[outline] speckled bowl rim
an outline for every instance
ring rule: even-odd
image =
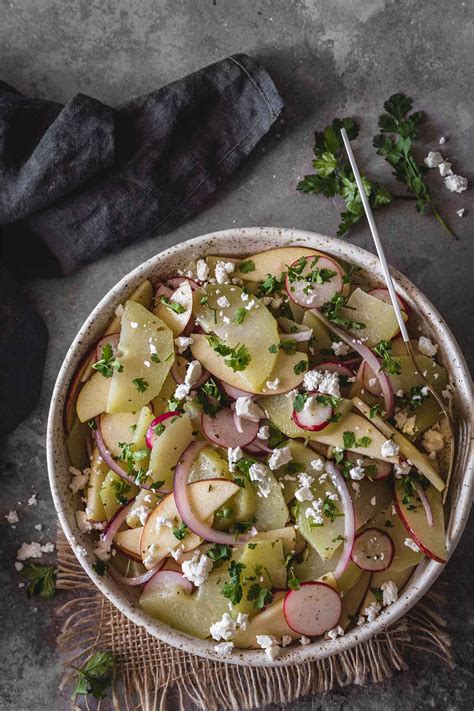
[[[359,247],[335,238],[311,232],[287,228],[263,227],[233,228],[206,234],[168,248],[140,265],[123,278],[106,294],[87,319],[67,352],[56,382],[51,401],[47,433],[47,456],[50,487],[61,526],[81,565],[97,587],[123,614],[150,634],[180,649],[209,659],[240,665],[263,666],[285,666],[323,658],[348,649],[385,630],[404,614],[425,594],[445,567],[434,561],[425,560],[419,565],[398,601],[387,608],[373,621],[335,640],[319,640],[306,646],[292,646],[282,650],[281,657],[272,663],[261,650],[235,650],[228,658],[214,652],[214,643],[198,639],[176,630],[144,613],[111,578],[98,576],[92,567],[93,558],[90,538],[78,531],[74,517],[77,501],[68,487],[68,460],[63,429],[63,409],[70,380],[81,359],[104,330],[116,307],[146,278],[156,278],[159,273],[170,274],[168,264],[173,263],[173,271],[184,266],[194,256],[204,256],[208,254],[241,255],[282,246],[305,246],[317,249],[358,265],[383,282],[378,260],[374,255]],[[469,424],[472,420],[471,379],[461,351],[449,329],[438,312],[417,287],[396,270],[392,269],[398,293],[418,312],[428,317],[426,332],[434,336],[455,383],[457,411]],[[450,556],[457,545],[468,518],[472,497],[473,452],[471,447],[466,462],[455,483],[456,495],[448,526],[448,552]],[[89,552],[86,557],[79,552],[82,546]]]

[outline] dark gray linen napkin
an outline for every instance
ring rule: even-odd
[[[0,164],[1,168],[0,211],[2,262],[17,277],[67,274],[105,254],[127,246],[146,237],[166,232],[201,210],[220,183],[241,164],[283,111],[283,102],[266,70],[249,56],[241,54],[224,59],[153,92],[114,109],[80,93],[65,105],[27,97],[0,81]],[[9,344],[0,341],[0,433],[13,429],[36,403],[47,341],[46,329],[12,279],[4,274],[0,291],[0,328],[8,324]],[[31,369],[31,357],[24,353],[25,338],[35,356],[35,367]],[[16,393],[11,392],[10,381],[16,381]]]

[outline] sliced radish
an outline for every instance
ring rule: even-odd
[[[183,588],[186,593],[190,594],[193,590],[193,584],[181,573],[175,570],[159,570],[154,574],[146,585],[145,592],[156,592],[174,586],[179,586]]]
[[[343,457],[347,460],[352,461],[362,460],[362,467],[376,467],[376,475],[365,478],[375,481],[376,480],[384,479],[390,476],[392,472],[392,466],[390,463],[362,456],[354,452],[346,451]]]
[[[337,625],[341,615],[342,607],[340,595],[335,589],[323,582],[308,582],[302,584],[298,590],[289,591],[285,596],[283,610],[285,619],[289,627],[298,634],[311,637],[320,636]]]
[[[188,446],[183,453],[176,467],[173,480],[173,487],[175,503],[182,521],[187,525],[190,530],[206,541],[213,543],[221,543],[227,545],[242,545],[249,541],[252,534],[246,534],[238,535],[215,530],[210,526],[196,517],[190,502],[188,492],[188,480],[191,467],[195,459],[203,448],[207,446],[205,441],[195,441]]]
[[[161,424],[165,425],[166,422],[170,423],[171,418],[180,417],[182,413],[178,411],[173,411],[164,413],[155,418],[150,424],[147,431],[145,439],[146,440],[146,444],[149,449],[152,449],[155,441],[159,435],[155,430],[156,427]]]
[[[369,295],[382,301],[390,305],[392,304],[389,291],[385,288],[380,287],[372,290],[368,292]],[[400,307],[400,309],[408,315],[409,311],[409,308],[406,302],[397,294],[396,297]]]
[[[111,334],[103,338],[97,343],[96,350],[96,357],[97,361],[102,360],[102,351],[105,345],[109,344],[112,348],[113,356],[117,356],[118,352],[118,346],[120,338],[120,334]]]
[[[394,395],[392,386],[390,380],[385,372],[381,370],[379,361],[375,353],[369,348],[363,344],[355,337],[348,334],[330,321],[317,309],[313,309],[312,312],[328,329],[357,352],[366,361],[368,365],[376,374],[381,386],[384,399],[386,418],[392,417],[394,409]]]
[[[186,371],[188,365],[188,361],[183,357],[178,355],[175,360],[171,368],[171,374],[176,383],[180,384],[184,383]],[[196,389],[202,386],[210,377],[210,372],[203,368],[202,369],[201,377],[192,384],[192,388]]]
[[[160,561],[159,563],[149,570],[139,576],[129,577],[121,575],[113,565],[109,565],[107,569],[115,580],[123,585],[134,586],[142,585],[148,582],[162,567],[165,561]]]
[[[303,429],[310,431],[319,431],[325,428],[330,422],[333,415],[333,409],[332,405],[319,403],[315,396],[309,396],[302,410],[298,412],[293,410],[292,416],[295,423]]]
[[[170,278],[166,283],[166,286],[175,291],[184,281],[188,281],[192,290],[199,288],[199,284],[195,280],[188,277],[180,276]]]
[[[261,440],[255,437],[255,440],[245,447],[246,451],[252,454],[259,456],[270,453],[273,451],[268,445],[265,440]]]
[[[367,528],[356,536],[353,547],[351,557],[353,561],[360,569],[372,572],[384,571],[388,569],[392,562],[395,549],[391,538],[387,533],[377,528]]]
[[[305,308],[317,308],[329,301],[335,293],[341,293],[344,286],[342,270],[338,264],[329,257],[315,255],[300,258],[291,265],[292,269],[297,269],[303,265],[300,275],[300,277],[291,282],[287,274],[286,281],[286,290],[290,298],[299,305]],[[311,281],[312,275],[316,276],[323,270],[332,274],[325,283],[319,284]]]
[[[205,413],[202,414],[202,429],[207,439],[213,443],[225,448],[246,447],[255,440],[259,427],[259,423],[244,418],[240,418],[242,432],[238,431],[233,412],[229,407],[219,411],[215,417],[213,417]]]
[[[375,396],[382,396],[382,390],[381,385],[376,375],[367,363],[366,361],[362,361],[362,382],[365,389],[371,394]]]
[[[344,516],[344,543],[336,566],[333,572],[335,578],[339,579],[346,569],[349,562],[354,543],[355,533],[355,515],[353,501],[348,489],[346,481],[336,466],[331,461],[326,461],[326,471],[330,478],[333,485],[336,489],[340,499],[342,512]]]
[[[334,372],[338,373],[338,375],[343,376],[350,378],[354,376],[354,371],[350,368],[346,362],[336,361],[328,361],[312,366],[312,370]]]
[[[159,284],[156,290],[154,300],[155,298],[155,303],[159,303],[161,296],[164,296],[169,298],[173,292],[174,291],[163,284]]]
[[[222,387],[227,395],[234,400],[236,400],[240,397],[245,397],[254,398],[254,394],[246,392],[228,384],[223,381],[219,381]]]

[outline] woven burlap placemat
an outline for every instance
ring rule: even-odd
[[[71,666],[80,666],[97,649],[110,651],[116,659],[116,670],[111,692],[99,704],[100,710],[129,711],[163,711],[168,707],[185,711],[195,708],[210,711],[224,711],[260,708],[269,704],[288,704],[309,694],[321,694],[349,684],[366,684],[380,682],[409,666],[411,650],[436,656],[448,666],[452,666],[451,643],[442,614],[443,596],[440,592],[431,591],[404,617],[387,630],[347,651],[328,658],[286,667],[264,668],[242,667],[207,660],[179,650],[151,636],[119,612],[96,588],[78,562],[64,536],[61,532],[58,536],[58,589],[69,593],[67,601],[59,609],[61,628],[58,643],[64,674],[62,686],[67,688],[72,682]],[[84,708],[94,708],[88,699],[83,699]]]

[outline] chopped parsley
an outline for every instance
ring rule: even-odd
[[[343,434],[343,443],[345,449],[356,448],[360,447],[365,448],[369,446],[372,440],[370,437],[366,436],[356,439],[354,432],[350,431],[345,431]]]
[[[242,573],[245,568],[245,564],[234,561],[231,561],[228,570],[230,580],[224,584],[222,591],[223,596],[230,600],[230,602],[234,605],[238,604],[242,599],[243,591],[241,583],[241,577]]]
[[[382,359],[381,369],[392,375],[397,375],[401,374],[401,362],[400,358],[393,357],[391,354],[392,348],[392,344],[390,341],[382,340],[373,348],[374,352]]]
[[[219,564],[226,560],[230,559],[232,553],[231,546],[224,544],[214,544],[206,553],[209,558],[215,562]]]
[[[178,525],[173,527],[172,531],[175,538],[180,541],[184,539],[188,534],[189,533],[189,529],[188,528],[184,522],[180,522]]]
[[[106,343],[102,348],[101,354],[102,358],[98,361],[92,364],[92,368],[100,372],[103,377],[107,378],[111,378],[115,369],[119,373],[123,371],[123,366],[120,362],[114,355],[112,347],[110,343]]]
[[[422,405],[425,400],[429,397],[429,392],[424,385],[419,385],[411,388],[409,394],[404,396],[399,399],[401,404],[406,406],[412,411],[416,409]]]
[[[131,487],[129,483],[122,479],[111,479],[111,486],[114,491],[115,497],[117,502],[122,505],[126,505],[128,503],[128,499],[126,495],[130,490]]]
[[[219,388],[213,378],[209,378],[197,391],[196,399],[198,403],[202,408],[204,413],[213,417],[224,407],[228,404],[229,400],[225,394]]]
[[[238,265],[238,270],[242,273],[246,274],[255,271],[256,268],[255,263],[253,260],[249,259],[242,262]]]
[[[293,369],[295,374],[298,375],[305,372],[306,371],[308,366],[308,362],[304,360],[302,360],[295,364],[295,365]]]
[[[267,604],[271,603],[273,599],[273,595],[271,591],[266,587],[259,584],[255,582],[251,584],[247,592],[247,600],[253,601],[253,607],[260,610]]]
[[[172,301],[166,296],[161,296],[160,302],[177,314],[181,314],[186,311],[186,307],[182,304]]]
[[[380,404],[377,404],[373,406],[370,408],[369,416],[371,420],[372,419],[378,415],[380,407]]]
[[[335,503],[327,494],[323,502],[322,510],[325,516],[332,522],[334,522],[335,518],[344,515],[339,512]]]
[[[381,588],[377,587],[371,587],[370,590],[373,594],[377,603],[381,605],[383,604],[383,592]]]
[[[259,296],[269,296],[275,292],[281,290],[284,284],[285,274],[283,271],[279,279],[269,273],[264,281],[259,282]]]
[[[360,330],[365,328],[366,324],[352,320],[342,315],[341,310],[346,305],[347,299],[343,296],[341,294],[335,293],[328,302],[327,302],[321,307],[321,311],[328,319],[328,320],[337,325],[353,330]]]
[[[92,564],[92,567],[95,572],[102,578],[105,574],[107,570],[107,564],[102,561],[97,561],[96,563]]]
[[[50,599],[55,595],[56,589],[55,581],[57,572],[53,566],[47,566],[35,564],[31,564],[24,567],[21,572],[21,576],[28,580],[27,593],[29,597],[37,594],[44,599]]]
[[[161,361],[157,354],[155,353],[151,355],[151,361],[157,364],[161,363]]]
[[[236,311],[234,315],[234,323],[238,324],[238,325],[242,324],[248,312],[245,307],[241,307],[236,310]]]
[[[138,392],[141,393],[145,392],[148,388],[149,387],[149,383],[145,380],[142,378],[136,378],[132,380],[132,382],[135,386]]]
[[[75,702],[78,695],[86,695],[91,694],[95,699],[99,700],[104,698],[106,688],[111,684],[114,666],[114,657],[110,652],[98,651],[92,655],[84,665],[80,668],[72,667],[78,674],[78,679],[71,698]]]
[[[205,337],[213,350],[223,357],[225,365],[231,368],[234,372],[246,370],[251,360],[251,357],[245,345],[238,345],[232,348],[228,346],[218,337],[214,335],[209,335]]]

